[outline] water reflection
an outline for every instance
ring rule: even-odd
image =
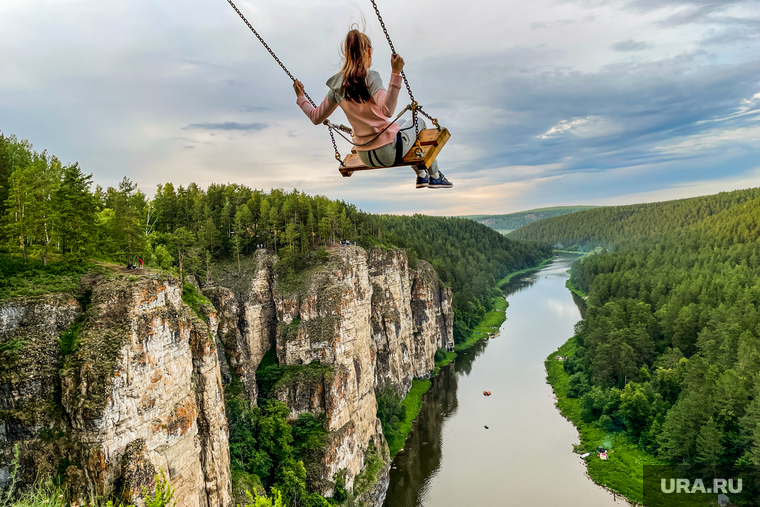
[[[578,314],[578,308],[576,304],[572,301],[561,300],[554,298],[548,298],[547,303],[550,310],[557,314],[561,316],[573,316]]]
[[[454,362],[443,368],[433,380],[433,385],[423,398],[424,402],[419,416],[415,422],[413,430],[406,442],[404,449],[396,456],[390,474],[390,482],[385,504],[389,506],[415,506],[422,490],[428,483],[428,479],[433,477],[440,464],[441,458],[443,421],[457,412],[457,376]]]
[[[572,444],[578,441],[576,430],[555,410],[551,389],[545,382],[543,359],[569,337],[585,306],[581,298],[574,298],[564,286],[573,257],[564,257],[536,273],[512,280],[503,290],[511,303],[499,338],[484,341],[459,355],[454,363],[441,370],[424,398],[423,407],[403,450],[395,457],[385,503],[386,507],[450,507],[473,504],[480,507],[510,505],[570,505],[601,506],[614,505],[612,497],[589,481],[578,457],[572,453]],[[488,388],[494,395],[485,399],[481,393]]]

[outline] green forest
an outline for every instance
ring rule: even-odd
[[[363,212],[351,204],[301,192],[276,189],[266,192],[234,184],[213,184],[204,190],[192,182],[186,187],[168,183],[158,186],[152,199],[125,177],[116,188],[93,187],[91,175],[86,175],[77,164],[66,165],[46,152],[36,152],[29,142],[0,135],[0,201],[5,205],[0,220],[4,255],[1,259],[0,297],[65,289],[67,281],[74,282],[92,258],[125,266],[142,258],[147,266],[193,275],[204,284],[214,263],[221,260],[237,262],[262,247],[280,256],[277,268],[283,276],[296,276],[300,270],[325,258],[325,247],[335,246],[342,238],[365,247],[407,248],[412,266],[420,258],[432,263],[444,284],[453,288],[456,338],[462,342],[489,307],[496,293],[494,284],[508,272],[534,266],[552,254],[549,246],[511,241],[485,226],[463,219],[419,216],[377,216]]]
[[[595,208],[595,206],[559,206],[555,207],[542,208],[507,214],[499,215],[472,215],[463,217],[485,225],[503,234],[506,234],[520,228],[537,221],[576,212]]]
[[[602,246],[609,249],[621,242],[630,242],[661,235],[686,228],[736,205],[747,202],[760,196],[760,188],[721,193],[714,195],[662,202],[597,208],[543,220],[526,226],[509,234],[512,239],[530,241],[549,242],[563,249],[588,251],[598,246]]]
[[[605,208],[561,218],[566,231],[551,240],[562,242],[564,238],[616,243],[615,250],[578,259],[572,269],[571,284],[588,294],[588,308],[571,341],[575,353],[564,362],[564,369],[570,376],[567,397],[580,399],[582,420],[610,432],[623,432],[642,449],[669,463],[711,466],[760,465],[760,238],[760,188],[691,199],[632,207]],[[547,238],[559,223],[529,229],[518,236]],[[609,216],[611,220],[593,223],[589,216]]]

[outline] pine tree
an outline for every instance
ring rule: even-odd
[[[92,248],[95,237],[95,220],[97,208],[95,199],[89,191],[92,175],[84,175],[77,164],[64,168],[62,181],[53,198],[53,205],[55,216],[56,235],[59,240],[62,253],[71,255],[78,260],[82,260]]]
[[[696,454],[695,459],[697,462],[710,467],[714,470],[722,459],[725,450],[721,443],[723,435],[717,426],[713,418],[714,417],[710,417],[700,430],[696,440]]]
[[[125,176],[120,183],[118,190],[113,192],[111,197],[114,214],[111,224],[111,233],[113,244],[116,249],[115,254],[119,256],[123,255],[127,263],[133,262],[138,256],[144,255],[147,245],[140,209],[140,203],[144,204],[144,196],[136,191],[137,186]]]
[[[25,258],[31,249],[46,265],[53,236],[53,209],[52,198],[60,182],[61,164],[55,157],[49,157],[46,152],[31,154],[26,165],[16,166],[8,181],[8,198],[6,203],[9,213],[6,226],[6,232],[10,238],[10,244],[12,251],[17,246]]]

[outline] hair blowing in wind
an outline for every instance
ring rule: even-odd
[[[346,98],[355,102],[362,103],[370,101],[371,97],[366,84],[367,72],[371,62],[371,58],[369,53],[372,48],[370,39],[358,29],[351,29],[346,36],[344,47],[344,62],[342,70],[343,78],[343,84]]]

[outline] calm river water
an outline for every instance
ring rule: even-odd
[[[537,273],[514,280],[504,289],[510,306],[499,337],[485,341],[458,355],[455,362],[442,370],[425,396],[422,410],[404,448],[394,460],[385,507],[488,507],[521,506],[542,507],[565,506],[621,506],[625,504],[585,477],[585,466],[571,448],[579,440],[574,427],[555,409],[552,389],[546,382],[544,360],[573,334],[573,326],[582,317],[573,296],[564,286],[574,256],[562,256]],[[491,397],[482,396],[484,389],[493,392]]]

